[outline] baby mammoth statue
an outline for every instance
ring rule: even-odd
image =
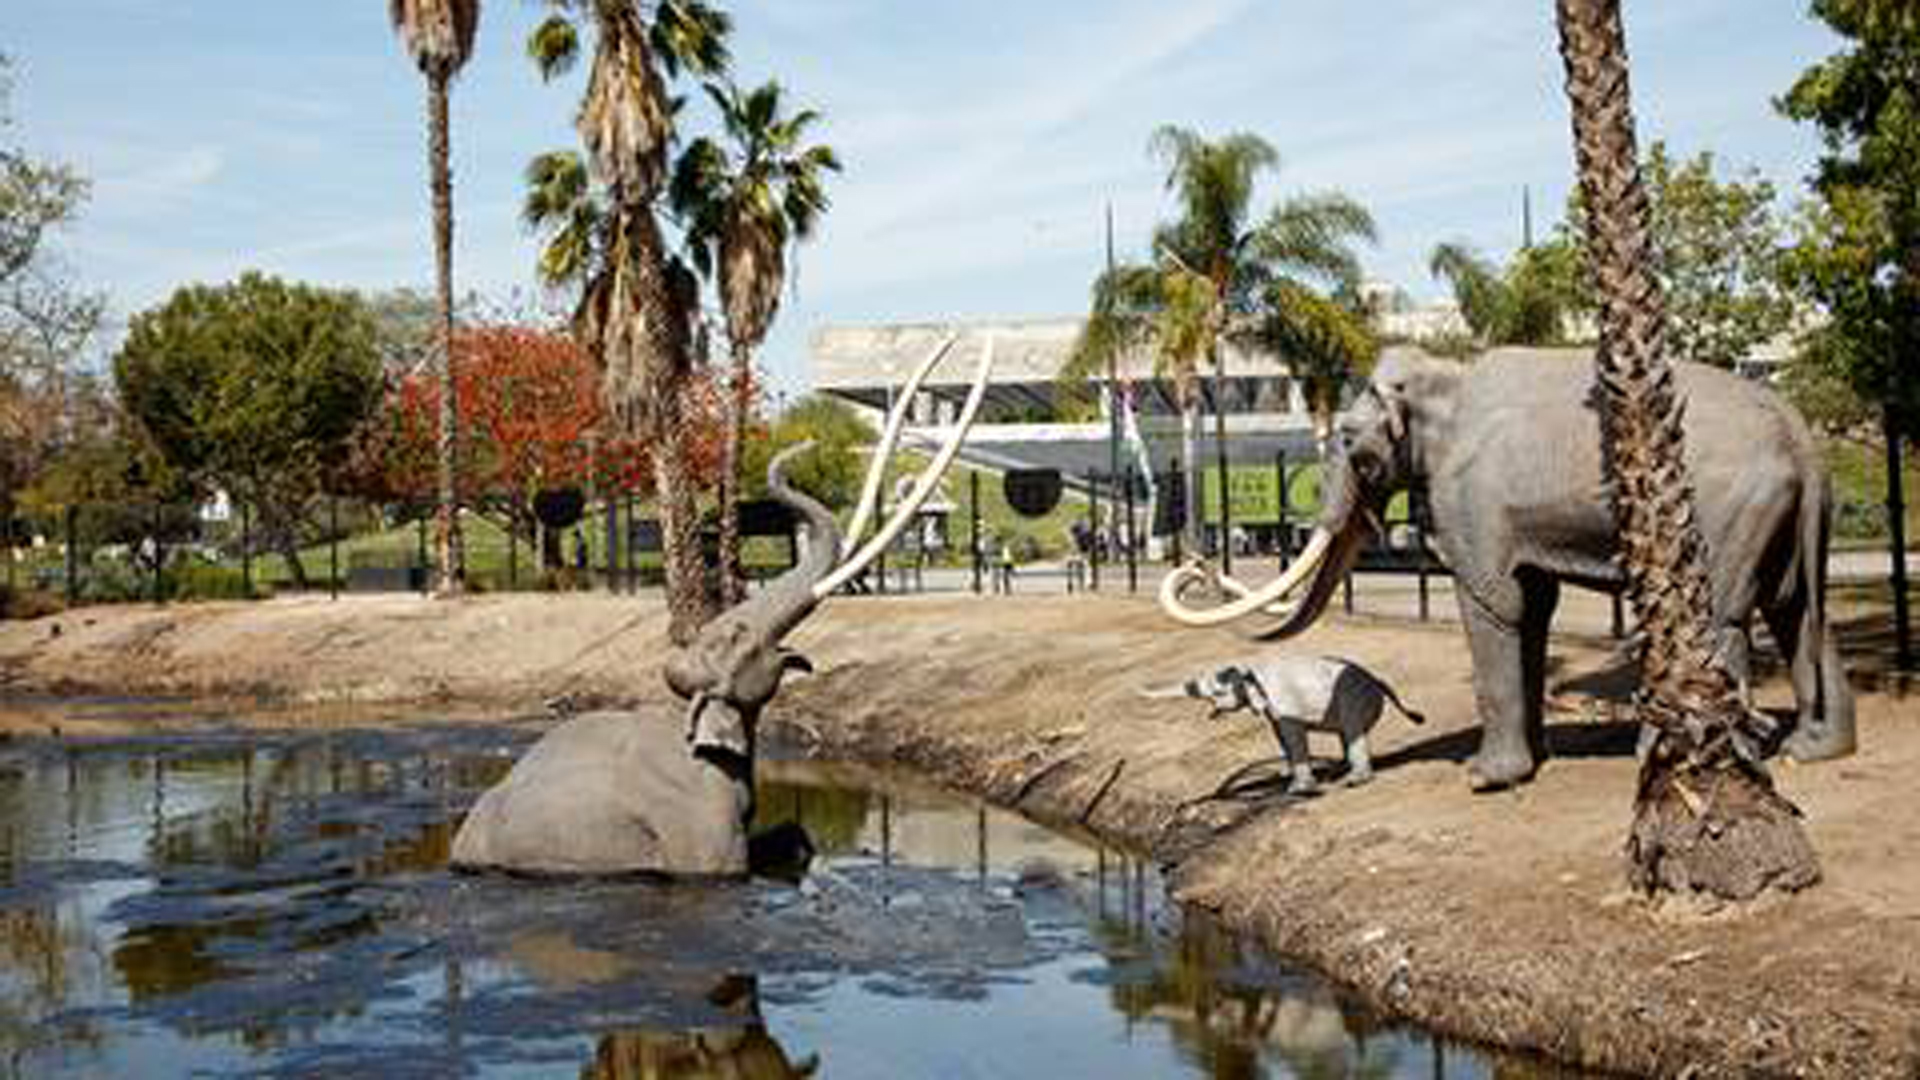
[[[1264,718],[1272,728],[1289,769],[1289,794],[1306,794],[1316,789],[1306,737],[1308,729],[1339,733],[1347,766],[1346,782],[1356,786],[1372,778],[1372,761],[1367,737],[1389,702],[1413,724],[1424,723],[1424,716],[1408,708],[1385,682],[1356,663],[1336,658],[1285,656],[1228,665],[1173,687],[1141,691],[1147,697],[1192,697],[1212,704],[1210,718],[1246,709]]]

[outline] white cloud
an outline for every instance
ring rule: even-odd
[[[170,153],[126,171],[107,173],[96,181],[94,194],[96,202],[103,208],[115,213],[136,214],[169,206],[189,198],[218,179],[226,169],[227,159],[223,148],[211,145],[196,145]]]

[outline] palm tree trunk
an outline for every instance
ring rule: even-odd
[[[736,340],[733,344],[733,366],[720,473],[720,502],[719,549],[722,579],[722,603],[730,606],[744,599],[745,587],[738,522],[740,482],[739,471],[743,448],[744,430],[751,397],[751,348],[748,343]]]
[[[1755,748],[1762,720],[1747,710],[1717,654],[1704,552],[1684,462],[1681,410],[1664,344],[1665,304],[1652,270],[1647,195],[1639,179],[1624,37],[1617,0],[1558,0],[1558,24],[1593,266],[1601,302],[1601,336],[1597,359],[1603,448],[1631,601],[1645,636],[1642,681],[1634,702],[1641,721],[1658,733],[1640,771],[1634,823],[1628,840],[1629,878],[1642,890],[1702,891],[1741,900],[1773,887],[1792,891],[1818,881],[1819,865],[1791,803],[1776,792]]]
[[[450,156],[449,73],[437,72],[429,76],[430,163],[434,218],[440,364],[439,378],[440,388],[436,445],[438,467],[437,486],[436,547],[438,570],[433,593],[443,598],[460,594],[465,578],[464,553],[457,512],[456,467],[456,384],[454,376],[452,256],[453,226]]]
[[[683,420],[678,387],[671,392],[674,402],[662,402],[653,455],[656,495],[660,518],[666,599],[669,611],[669,639],[675,645],[687,645],[713,614],[705,564],[701,550],[695,502],[686,462]]]
[[[1200,408],[1197,394],[1189,394],[1182,408],[1183,496],[1184,532],[1187,538],[1187,557],[1198,557],[1203,551],[1201,540],[1203,529],[1201,521],[1203,472],[1199,458],[1198,435],[1200,424]]]

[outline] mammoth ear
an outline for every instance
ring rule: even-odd
[[[751,734],[744,716],[730,703],[723,699],[703,694],[695,697],[689,706],[688,723],[688,737],[690,748],[696,756],[706,752],[721,752],[743,758],[751,756]]]

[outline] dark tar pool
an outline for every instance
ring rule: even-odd
[[[1479,1078],[1556,1076],[1548,1066],[1485,1054],[1381,1021],[1312,974],[1283,964],[1169,901],[1151,866],[898,775],[811,763],[762,762],[759,810],[764,824],[799,821],[822,853],[804,879],[721,885],[529,881],[449,873],[447,848],[464,810],[534,736],[527,726],[457,726],[293,733],[249,731],[0,743],[0,1076],[188,1076],[939,1077]]]

